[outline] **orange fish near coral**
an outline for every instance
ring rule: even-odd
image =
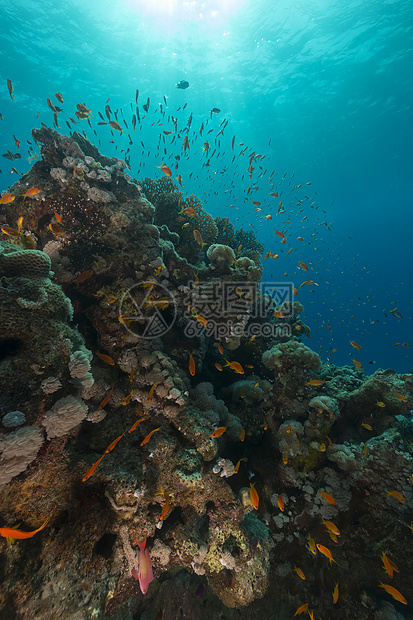
[[[108,355],[100,353],[101,352],[96,352],[96,355],[104,362],[110,365],[114,365],[115,363],[113,359]]]
[[[277,504],[279,508],[282,512],[284,512],[285,506],[283,497],[280,493],[277,497]]]
[[[149,585],[154,579],[150,555],[148,550],[149,549],[145,548],[146,542],[146,536],[144,542],[138,542],[135,537],[136,544],[138,545],[140,550],[139,557],[139,572],[132,568],[132,574],[139,582],[140,588],[142,593],[146,595]]]
[[[325,380],[312,380],[308,382],[307,381],[307,385],[315,386],[319,386],[324,384],[325,382]]]
[[[225,359],[226,364],[223,366],[228,366],[238,374],[244,374],[244,370],[240,363],[235,361],[229,362]]]
[[[113,441],[111,443],[107,448],[105,451],[105,454],[110,453],[116,446],[125,433],[124,433],[121,435]]]
[[[398,399],[403,402],[407,402],[408,400],[408,398],[402,394],[401,393],[393,392],[391,393]]]
[[[165,499],[165,503],[162,510],[160,517],[159,516],[160,521],[164,520],[165,517],[168,511],[170,503],[170,498],[168,494],[162,489],[161,489],[155,494],[158,495],[163,495]]]
[[[305,580],[306,578],[304,572],[299,568],[295,566],[294,565],[294,569],[293,569],[302,580]]]
[[[76,277],[76,284],[78,285],[84,282],[88,279],[93,275],[93,270],[89,269],[89,270],[84,271]]]
[[[306,603],[302,605],[296,610],[296,611],[293,617],[294,617],[303,613],[308,610],[309,604],[310,603]]]
[[[199,230],[195,229],[194,231],[193,229],[193,235],[195,240],[201,247],[201,248],[205,245],[206,245],[203,241],[202,235],[201,234]]]
[[[255,481],[254,483],[250,483],[250,498],[255,510],[258,510],[259,502],[259,497],[258,493],[255,488]]]
[[[212,432],[211,437],[212,438],[216,438],[222,436],[223,434],[226,430],[226,426],[220,426],[222,427],[218,427],[215,431]]]
[[[388,594],[389,594],[396,600],[402,603],[407,605],[407,602],[404,596],[397,589],[392,586],[391,585],[380,582],[380,587],[384,588]]]
[[[12,194],[7,193],[0,197],[0,204],[8,204],[14,201],[15,200],[15,196]]]
[[[352,357],[352,361],[354,365],[357,369],[362,369],[362,363],[359,361],[353,358]]]
[[[122,404],[124,406],[128,405],[130,401],[133,394],[133,388],[130,393],[123,399]]]
[[[29,197],[33,197],[39,194],[41,191],[40,189],[36,187],[33,187],[29,189],[22,195],[24,196],[24,200]]]
[[[138,420],[137,420],[129,430],[128,433],[130,433],[134,431],[140,423],[146,420],[148,418],[142,418]]]
[[[403,504],[405,503],[405,499],[403,495],[400,492],[396,491],[390,491],[390,492],[386,490],[387,495],[390,496],[394,497],[396,499],[401,503]]]
[[[151,438],[154,433],[162,429],[161,428],[160,426],[159,428],[152,430],[145,438],[141,443],[140,446],[142,446],[146,444]]]
[[[317,492],[330,504],[334,506],[336,506],[336,503],[332,495],[329,494],[320,490]]]
[[[338,600],[339,596],[339,582],[336,582],[332,595],[333,599],[333,604],[336,604]]]
[[[83,482],[87,480],[94,474],[96,469],[103,459],[105,455],[105,454],[97,460],[87,472],[82,479],[82,483]]]
[[[9,540],[12,539],[25,539],[30,538],[40,531],[46,526],[52,516],[50,515],[42,525],[37,529],[33,531],[27,532],[20,530],[16,528],[8,528],[6,527],[0,528],[0,536],[4,537]]]
[[[330,563],[330,566],[333,561],[337,563],[333,558],[331,553],[329,549],[323,545],[319,544],[316,544],[317,548],[320,552],[321,553],[329,559]]]
[[[247,456],[242,458],[241,459],[240,458],[235,467],[235,474],[237,474],[239,470],[241,462],[247,462],[248,460]]]
[[[189,359],[189,371],[192,377],[193,375],[194,377],[196,370],[195,362],[193,357],[193,353],[191,353]]]
[[[101,408],[105,407],[109,400],[114,388],[114,382],[110,391],[107,395],[102,401],[99,406],[98,409],[103,409]]]

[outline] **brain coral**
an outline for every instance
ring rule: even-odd
[[[49,256],[43,252],[38,250],[23,250],[19,247],[5,242],[0,242],[0,275],[5,275],[9,277],[14,276],[18,276],[28,278],[48,278],[51,267],[51,262]]]

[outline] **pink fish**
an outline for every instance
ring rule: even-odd
[[[139,572],[135,569],[132,570],[132,574],[139,582],[140,588],[142,593],[146,595],[149,585],[154,579],[153,574],[151,560],[149,552],[147,548],[145,548],[146,542],[146,536],[143,542],[138,541],[134,537],[135,543],[139,546],[140,552],[138,552],[139,560]]]

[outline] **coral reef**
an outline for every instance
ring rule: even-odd
[[[0,242],[0,380],[0,528],[20,524],[23,531],[34,531],[50,516],[47,525],[32,537],[0,551],[3,570],[0,615],[19,618],[151,618],[168,605],[168,617],[232,618],[244,613],[287,619],[306,601],[317,617],[348,617],[345,601],[352,600],[351,617],[379,620],[396,612],[379,582],[386,579],[379,555],[388,548],[400,570],[393,583],[412,605],[411,518],[413,506],[413,468],[412,377],[381,369],[369,378],[360,369],[323,364],[318,354],[300,340],[311,333],[301,319],[303,305],[292,299],[280,302],[260,290],[262,248],[251,232],[237,231],[228,220],[212,218],[196,196],[185,197],[170,179],[132,181],[124,161],[105,157],[79,133],[66,137],[45,126],[32,132],[41,149],[41,158],[13,187],[14,205],[1,205],[3,219],[11,226],[22,216],[22,234]],[[156,577],[144,596],[131,572],[137,570],[137,542],[145,539]],[[29,185],[42,190],[27,201],[22,196]],[[334,604],[332,594],[335,582],[340,582],[340,599]],[[37,575],[28,588],[28,573]]]

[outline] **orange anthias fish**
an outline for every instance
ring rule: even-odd
[[[315,542],[311,535],[309,534],[307,538],[308,540],[308,548],[310,552],[314,555],[318,554],[317,553],[317,550]]]
[[[304,572],[299,568],[295,566],[294,565],[294,569],[293,569],[302,580],[305,580],[306,578]]]
[[[255,510],[258,510],[259,502],[259,497],[258,493],[255,488],[255,481],[254,483],[250,483],[250,498]]]
[[[20,233],[19,230],[13,228],[8,226],[3,226],[0,231],[7,235],[13,237],[18,238],[20,237]]]
[[[235,474],[237,474],[239,470],[242,461],[247,462],[248,460],[247,456],[242,458],[241,459],[240,458],[235,467]]]
[[[405,499],[403,495],[400,492],[396,491],[390,491],[390,492],[386,490],[387,495],[390,496],[394,497],[396,499],[401,503],[403,504],[405,503]]]
[[[307,385],[315,386],[319,386],[324,384],[325,382],[325,380],[312,380],[308,382],[307,381]]]
[[[308,271],[308,266],[303,262],[299,260],[298,261],[298,262],[300,266],[304,271]]]
[[[102,401],[99,406],[98,409],[103,409],[101,408],[105,407],[109,400],[114,388],[114,382],[110,391],[107,395]]]
[[[353,348],[357,349],[355,350],[359,350],[361,349],[361,345],[354,341],[349,341],[349,342]]]
[[[123,399],[122,404],[124,406],[128,405],[131,399],[134,390],[132,389],[130,393]]]
[[[223,366],[228,366],[238,374],[244,374],[244,370],[241,364],[240,363],[235,361],[229,362],[225,359],[226,364]]]
[[[96,355],[104,362],[108,364],[113,365],[115,364],[114,360],[108,355],[100,353],[101,352],[96,352]]]
[[[148,418],[142,418],[138,420],[137,420],[129,430],[128,433],[130,433],[134,431],[140,423],[146,420]]]
[[[165,517],[168,511],[170,503],[170,498],[168,494],[162,489],[161,489],[155,494],[158,495],[163,495],[165,499],[165,503],[162,510],[161,514],[159,518],[162,521]]]
[[[14,201],[15,200],[15,196],[12,194],[7,193],[0,197],[0,204],[8,204]]]
[[[395,588],[391,585],[380,582],[380,587],[384,588],[388,594],[389,594],[396,600],[402,603],[407,605],[407,602],[403,595]]]
[[[93,270],[89,269],[89,270],[84,271],[76,277],[76,284],[78,285],[84,282],[93,275]]]
[[[387,558],[387,552],[383,551],[381,557],[383,564],[383,566],[385,570],[390,578],[393,578],[393,575],[394,571],[399,572],[399,571],[396,565],[391,561]]]
[[[333,522],[324,520],[324,518],[322,518],[322,523],[326,526],[327,530],[328,530],[337,536],[341,535],[340,534],[340,530],[337,527]]]
[[[196,370],[195,362],[193,357],[193,353],[191,353],[189,359],[189,371],[192,377],[193,375],[194,377]]]
[[[87,480],[94,474],[96,469],[103,459],[105,455],[105,454],[98,459],[87,472],[82,479],[82,483],[83,482]]]
[[[362,369],[362,363],[359,361],[353,358],[352,357],[352,361],[354,365],[357,369]]]
[[[125,432],[113,441],[111,443],[106,449],[104,454],[110,453],[116,446],[120,440],[124,435],[126,431]]]
[[[9,540],[14,539],[25,539],[30,538],[40,531],[46,526],[52,516],[50,515],[42,525],[37,529],[33,531],[27,532],[20,530],[16,528],[10,528],[6,527],[0,528],[0,536],[1,536]]]
[[[285,506],[283,497],[280,493],[277,497],[277,504],[279,508],[282,512],[284,512]]]
[[[299,288],[301,288],[306,285],[309,285],[316,284],[313,280],[309,279],[311,280],[307,280],[300,284]]]
[[[145,548],[146,542],[146,536],[144,542],[138,542],[135,537],[136,544],[138,545],[140,550],[139,557],[139,573],[136,569],[132,569],[132,574],[139,582],[140,588],[142,593],[146,595],[149,585],[154,579],[150,555],[148,550],[149,549]]]
[[[310,603],[306,603],[302,605],[301,605],[296,611],[293,617],[294,617],[303,613],[308,610],[309,604]]]
[[[162,429],[161,428],[160,426],[159,428],[152,430],[144,439],[141,443],[140,446],[142,446],[146,444],[151,438],[154,433]]]
[[[154,384],[153,385],[150,390],[148,394],[147,402],[151,402],[153,398],[154,391],[159,382],[158,382]]]
[[[199,230],[195,229],[194,231],[193,229],[193,235],[196,242],[203,248],[204,244],[205,245],[207,244],[203,242],[203,239],[201,234]]]
[[[333,604],[336,604],[338,600],[339,596],[339,582],[336,582],[332,595],[333,599]]]
[[[218,427],[215,431],[212,432],[211,437],[212,438],[216,438],[221,436],[226,430],[226,426],[220,426],[222,427]]]
[[[41,191],[39,188],[33,187],[29,189],[23,194],[24,197],[24,201],[27,197],[31,197],[35,196],[41,192]]]
[[[333,497],[329,494],[320,490],[319,489],[318,493],[321,494],[324,499],[330,504],[334,506],[336,506],[336,503]]]
[[[407,402],[408,400],[408,398],[402,394],[401,393],[393,392],[392,393],[395,397],[403,402]]]
[[[316,545],[318,550],[329,559],[330,563],[330,566],[333,561],[337,563],[333,558],[331,553],[329,549],[323,545],[319,544]]]
[[[171,177],[172,173],[170,168],[166,165],[162,164],[161,166],[157,166],[166,176]]]

